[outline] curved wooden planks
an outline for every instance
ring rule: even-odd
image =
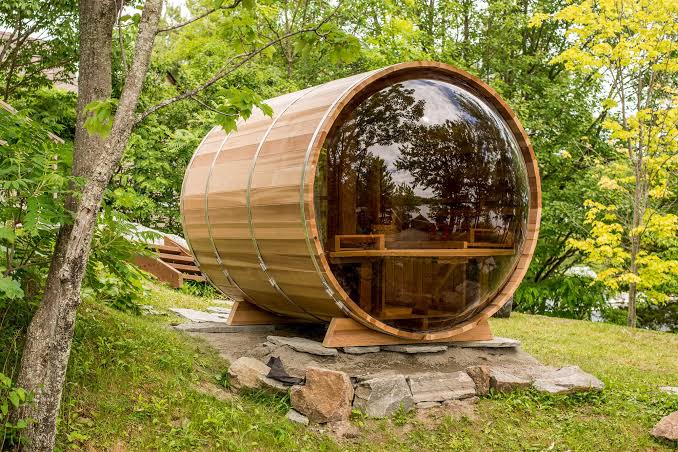
[[[478,78],[448,65],[434,62],[404,63],[342,79],[269,100],[274,115],[268,117],[257,111],[229,137],[219,128],[212,129],[198,148],[187,170],[182,190],[181,209],[185,235],[202,270],[216,286],[228,294],[244,297],[258,306],[281,315],[326,322],[335,317],[349,317],[375,330],[403,338],[422,341],[440,341],[468,331],[497,311],[511,296],[526,273],[536,245],[541,211],[541,191],[537,163],[527,136],[515,115],[498,94]],[[450,77],[489,102],[509,125],[519,145],[527,167],[530,192],[528,226],[528,234],[512,274],[490,304],[466,321],[448,330],[423,333],[403,331],[387,325],[364,312],[349,298],[330,270],[328,258],[318,238],[313,201],[314,177],[321,147],[332,126],[344,109],[351,107],[351,102],[387,83],[417,77]]]

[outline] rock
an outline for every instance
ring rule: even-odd
[[[240,390],[249,389],[254,390],[259,389],[263,389],[273,393],[286,393],[288,388],[281,383],[266,376],[271,369],[260,361],[249,357],[241,357],[232,363],[228,371],[230,384],[235,389]]]
[[[678,411],[676,411],[662,418],[654,427],[651,431],[651,435],[656,438],[668,441],[678,442]]]
[[[386,351],[404,353],[412,354],[423,353],[433,353],[446,351],[448,347],[445,345],[430,345],[412,344],[407,345],[393,345],[381,346],[381,351]]]
[[[190,332],[215,333],[230,333],[253,332],[269,332],[274,331],[275,326],[271,325],[229,325],[224,322],[204,322],[196,323],[192,322],[190,323],[185,323],[174,326],[174,328],[181,331]]]
[[[476,390],[474,382],[469,375],[461,371],[450,373],[427,373],[409,376],[408,381],[415,403],[436,401],[437,402],[453,399],[462,399],[472,397],[476,395]]]
[[[306,384],[302,386],[294,386],[291,391],[291,403],[293,408],[308,417],[310,421],[321,423],[348,419],[351,413],[351,403],[353,399],[354,391],[349,377],[346,373],[314,367],[306,370]]]
[[[289,386],[277,380],[267,377],[262,377],[258,379],[260,384],[260,389],[266,390],[268,392],[274,394],[288,394]]]
[[[594,376],[583,371],[577,366],[570,366],[561,368],[543,375],[533,383],[533,387],[539,391],[554,394],[563,394],[576,392],[593,391],[599,391],[604,388],[604,384]]]
[[[355,347],[344,347],[342,352],[349,354],[355,354],[360,355],[358,354],[376,353],[380,351],[380,346],[357,346]]]
[[[359,429],[347,420],[331,422],[327,424],[328,431],[337,438],[344,439],[348,439],[357,438],[359,435]]]
[[[678,394],[678,387],[668,386],[659,387],[660,391],[665,392],[671,394]]]
[[[308,339],[296,337],[268,336],[266,340],[276,345],[286,345],[299,352],[300,352],[323,356],[336,356],[338,353],[337,349],[324,347],[320,342],[313,341]]]
[[[484,396],[488,394],[490,387],[490,382],[491,374],[489,366],[479,365],[481,366],[473,366],[466,368],[466,372],[475,383],[476,391],[476,395]]]
[[[229,317],[226,315],[194,310],[192,309],[177,308],[170,308],[169,310],[173,312],[194,322],[216,322],[225,323]]]
[[[355,390],[355,397],[353,403],[353,407],[362,411],[370,417],[377,418],[381,418],[393,415],[397,411],[402,407],[407,411],[414,407],[414,401],[406,379],[403,375],[382,375],[371,378],[367,378],[363,377],[357,384]]]
[[[211,306],[207,308],[207,311],[228,316],[231,312],[231,308],[229,308],[221,306]]]
[[[309,419],[305,416],[293,409],[290,409],[286,415],[287,419],[293,422],[298,423],[305,425],[309,425]]]
[[[516,348],[520,346],[520,341],[514,339],[498,337],[493,337],[493,339],[485,341],[468,341],[454,342],[449,344],[457,347],[466,348]]]
[[[491,388],[497,391],[504,392],[512,391],[517,389],[526,388],[531,385],[531,381],[528,379],[516,376],[507,372],[494,369],[491,369],[490,374],[491,372],[490,384]]]
[[[441,402],[420,402],[416,404],[416,408],[419,409],[428,409],[436,407],[441,406]]]
[[[381,371],[377,373],[367,374],[358,375],[353,378],[358,383],[369,380],[382,377],[391,377],[399,375],[395,370],[391,369],[386,369],[388,370]]]

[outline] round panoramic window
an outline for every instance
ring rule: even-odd
[[[452,79],[437,77],[384,82],[347,106],[332,127],[321,150],[314,184],[316,221],[319,235],[334,276],[351,299],[368,315],[398,329],[416,332],[446,329],[470,317],[488,305],[511,274],[519,258],[527,232],[529,193],[527,170],[519,147],[509,127],[493,107],[471,90]]]

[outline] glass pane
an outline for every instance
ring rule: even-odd
[[[468,318],[487,305],[508,277],[517,261],[526,233],[528,209],[527,172],[517,143],[505,122],[492,107],[467,89],[448,81],[429,79],[410,79],[386,86],[350,107],[336,123],[325,141],[317,167],[315,198],[318,229],[334,275],[353,300],[370,315],[400,329],[412,331],[429,331],[447,328]]]

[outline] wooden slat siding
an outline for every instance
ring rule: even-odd
[[[325,84],[313,89],[313,94],[300,97],[277,119],[263,142],[257,142],[256,137],[264,137],[262,130],[274,119],[258,116],[242,124],[231,140],[226,141],[212,171],[220,179],[210,183],[209,203],[213,242],[210,242],[204,222],[204,196],[195,186],[205,188],[205,182],[218,142],[224,135],[220,129],[213,130],[199,148],[187,172],[181,206],[187,238],[195,250],[201,269],[223,289],[227,285],[220,276],[224,268],[259,307],[285,315],[301,316],[280,293],[291,299],[305,311],[325,320],[348,315],[359,323],[384,333],[415,341],[445,340],[472,330],[481,321],[488,318],[510,298],[527,271],[536,243],[541,213],[541,190],[537,164],[527,135],[512,111],[498,95],[478,78],[450,66],[434,62],[415,62],[401,64]],[[491,104],[507,123],[519,146],[527,169],[530,192],[527,236],[510,276],[497,291],[492,301],[470,319],[444,331],[414,333],[396,329],[363,312],[347,295],[330,270],[327,255],[318,238],[313,201],[314,176],[321,146],[341,111],[366,91],[372,91],[389,82],[416,77],[451,78]],[[247,187],[242,185],[248,156],[254,156],[257,148],[259,152],[251,179],[249,208],[252,216],[252,229],[267,270],[261,270],[248,231],[246,196]],[[213,243],[223,259],[221,267],[209,253]],[[272,278],[279,287],[279,294],[272,290],[268,278]],[[275,98],[269,104],[279,103],[281,98]],[[327,292],[324,282],[331,289],[332,295]]]
[[[268,277],[262,268],[251,238],[248,217],[247,188],[255,154],[271,125],[284,109],[298,98],[301,93],[292,93],[266,102],[274,109],[272,117],[266,116],[257,110],[250,119],[241,125],[236,133],[225,142],[215,161],[208,187],[209,217],[212,230],[212,241],[216,250],[228,250],[228,254],[220,253],[222,266],[237,283],[240,289],[270,310],[300,317],[309,317],[304,311],[282,297],[271,284]]]

